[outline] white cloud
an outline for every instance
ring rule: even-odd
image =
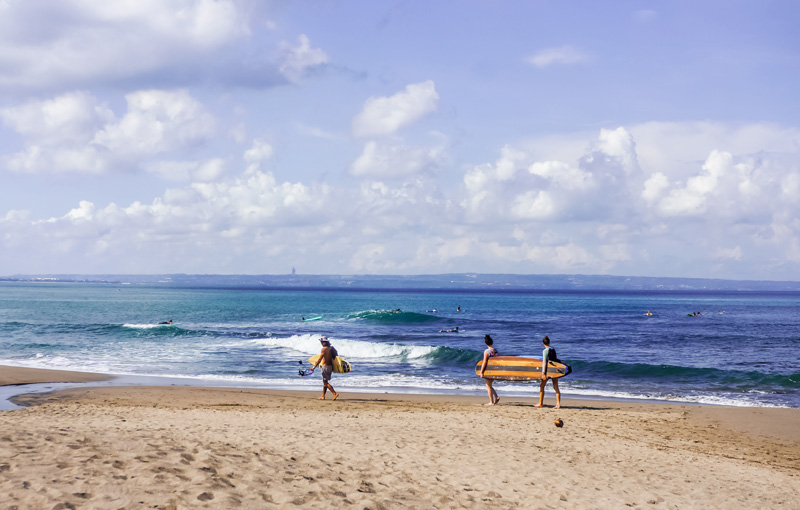
[[[87,134],[100,128],[104,125],[116,121],[113,112],[104,104],[99,102],[87,92],[78,91],[64,94],[49,100],[28,102],[19,106],[0,109],[0,116],[6,125],[24,137],[35,139],[44,143],[85,142]]]
[[[246,169],[247,173],[253,173],[262,169],[262,164],[272,158],[274,153],[273,147],[265,141],[257,139],[253,141],[253,146],[244,153],[243,158],[247,165]]]
[[[594,185],[591,173],[585,172],[578,168],[561,161],[548,161],[544,162],[535,162],[529,169],[530,173],[544,178],[556,185],[567,190],[585,190],[590,188]]]
[[[379,144],[374,141],[370,141],[365,144],[363,152],[352,164],[350,170],[351,175],[359,177],[384,178],[393,178],[404,177],[435,169],[439,164],[439,159],[443,149],[439,147],[428,148],[424,147],[394,146]]]
[[[516,196],[511,207],[511,212],[513,216],[519,219],[542,220],[552,217],[556,210],[556,206],[549,192],[541,191],[530,191]]]
[[[126,206],[111,204],[100,206],[85,200],[63,215],[45,220],[31,219],[29,214],[19,211],[10,212],[0,218],[0,238],[6,237],[5,248],[32,252],[31,261],[19,261],[22,267],[37,260],[48,267],[66,256],[86,261],[85,272],[109,270],[109,266],[154,273],[159,264],[203,264],[202,260],[212,256],[218,261],[237,253],[246,258],[252,257],[253,263],[270,250],[299,249],[316,245],[320,239],[322,230],[316,226],[317,220],[325,217],[337,208],[329,207],[330,189],[325,185],[311,187],[295,182],[278,182],[271,173],[256,172],[217,182],[197,183],[169,190],[149,203],[134,202]],[[34,249],[47,239],[48,250]],[[0,261],[9,255],[0,253]],[[233,272],[237,266],[233,265],[228,269]]]
[[[311,48],[309,38],[303,34],[299,36],[299,41],[298,45],[293,47],[284,42],[281,46],[281,59],[280,72],[293,81],[297,81],[311,69],[318,68],[328,63],[328,57],[326,53],[320,49]]]
[[[7,3],[0,19],[0,87],[47,88],[59,83],[69,86],[107,80],[118,80],[160,70],[170,71],[169,64],[184,66],[188,62],[201,63],[204,56],[232,42],[250,36],[245,14],[235,0],[146,0],[109,2],[100,0],[65,0],[55,3],[42,0]],[[20,29],[21,26],[37,26],[36,34]]]
[[[644,188],[642,192],[642,198],[644,198],[648,204],[652,205],[655,202],[662,197],[664,191],[668,189],[669,185],[667,177],[663,174],[659,172],[655,172],[644,184]]]
[[[215,132],[215,120],[200,103],[183,90],[173,91],[147,90],[126,95],[128,110],[120,119],[106,106],[84,92],[69,93],[50,100],[30,102],[19,107],[3,109],[0,113],[6,125],[16,130],[22,137],[25,143],[23,150],[6,158],[9,169],[21,172],[58,172],[103,173],[113,169],[124,170],[144,164],[149,156],[189,149],[209,139]],[[175,168],[168,170],[164,162],[151,167],[154,171],[174,174]]]
[[[498,210],[503,205],[504,197],[500,196],[502,188],[509,182],[515,185],[514,179],[530,158],[529,155],[506,144],[501,150],[500,158],[493,164],[484,164],[478,165],[467,171],[463,178],[466,189],[468,195],[462,204],[469,214],[477,217],[487,213],[496,216],[490,212]]]
[[[520,173],[516,170],[535,156],[508,146],[503,149],[503,157],[494,165],[479,165],[467,172],[464,178],[467,195],[462,203],[470,221],[493,222],[504,219],[552,220],[606,218],[628,215],[637,205],[630,198],[640,177],[636,160],[635,145],[626,129],[621,128],[614,130],[601,130],[597,139],[583,156],[577,157],[574,163],[555,160],[535,161],[527,167],[528,172]]]
[[[636,141],[636,152],[639,165],[651,173],[660,172],[672,179],[684,179],[696,172],[699,163],[705,160],[713,149],[735,154],[778,153],[797,153],[800,142],[800,129],[792,126],[782,126],[765,123],[737,124],[729,124],[717,122],[649,122],[626,127]]]
[[[570,46],[564,46],[556,48],[550,48],[542,50],[527,59],[527,62],[539,68],[543,68],[558,64],[572,64],[581,62],[586,60],[587,56],[578,50]]]
[[[428,81],[407,85],[404,91],[389,97],[370,97],[365,103],[362,111],[353,119],[353,136],[360,137],[384,136],[393,134],[399,130],[412,124],[436,110],[438,104],[439,96],[435,89],[434,81]]]
[[[281,159],[267,140],[257,139],[242,152],[239,175],[230,178],[229,166],[236,164],[236,158],[173,158],[169,150],[142,164],[148,170],[193,182],[167,190],[157,199],[120,206],[86,201],[43,221],[22,210],[0,211],[0,264],[15,258],[28,267],[48,267],[68,258],[94,271],[270,272],[288,271],[292,265],[337,273],[343,268],[370,273],[460,271],[661,274],[679,259],[685,268],[741,268],[747,274],[778,277],[800,260],[800,157],[795,153],[740,154],[712,148],[688,170],[669,163],[684,158],[678,149],[663,152],[673,158],[651,168],[638,153],[654,141],[637,139],[634,127],[600,130],[580,143],[568,140],[556,149],[564,158],[552,158],[537,141],[501,146],[497,160],[463,169],[463,186],[445,186],[440,173],[423,171],[441,159],[427,148],[370,141],[365,144],[363,178],[339,187],[279,179],[265,167],[280,166]],[[15,117],[16,128],[27,133],[49,124],[38,114]],[[53,117],[72,119],[92,135],[100,130],[94,120],[71,114]],[[173,144],[170,140],[144,144],[149,148]],[[44,242],[53,248],[46,253],[34,250]],[[127,114],[113,119],[112,125],[120,125]],[[268,261],[281,261],[277,269]]]
[[[173,91],[147,90],[131,93],[126,96],[128,110],[124,117],[117,123],[107,125],[95,135],[93,142],[116,154],[125,155],[143,155],[156,154],[190,146],[206,139],[212,135],[214,130],[214,117],[206,112],[202,105],[184,90]]]
[[[64,219],[75,221],[88,221],[92,220],[94,213],[95,208],[93,203],[86,201],[82,201],[79,203],[79,207],[71,210],[64,216]]]
[[[737,176],[731,175],[734,170],[733,165],[733,157],[730,153],[714,150],[709,156],[702,168],[703,172],[690,178],[683,188],[673,189],[668,196],[663,199],[659,205],[660,211],[667,216],[688,215],[698,215],[707,212],[709,196],[716,192],[721,180],[727,176],[733,179]]]
[[[636,146],[633,137],[629,131],[622,126],[612,130],[608,129],[601,129],[596,146],[596,151],[598,151],[608,158],[615,158],[624,172],[629,175],[633,173],[639,169],[636,151]]]

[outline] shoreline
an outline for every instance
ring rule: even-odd
[[[800,408],[748,407],[661,401],[648,401],[618,398],[571,398],[562,395],[562,409],[596,409],[600,408],[626,410],[645,408],[652,406],[668,409],[678,409],[711,425],[717,424],[749,435],[769,437],[800,443]],[[150,391],[171,388],[184,388],[190,395],[195,389],[198,394],[209,392],[228,393],[232,395],[250,394],[272,396],[315,398],[318,392],[314,390],[243,388],[234,386],[180,385],[136,385],[114,386],[113,381],[118,376],[96,373],[45,369],[0,365],[0,386],[22,386],[32,384],[110,382],[109,386],[75,387],[27,394],[23,391],[9,398],[12,403],[26,407],[48,402],[58,395],[88,395],[82,392],[99,391],[104,388],[125,388],[135,392],[140,388],[144,396]],[[485,403],[486,397],[449,394],[371,392],[359,391],[355,392],[343,392],[343,400],[354,399],[362,401],[377,400],[391,402],[413,402],[479,404]],[[501,406],[511,403],[533,405],[537,398],[524,396],[503,397]],[[549,386],[545,396],[545,409],[557,410],[552,407],[555,397]]]
[[[20,395],[15,400],[30,407],[0,412],[0,490],[19,508],[157,508],[163,510],[194,508],[364,508],[451,508],[485,506],[496,508],[559,508],[566,503],[581,508],[620,508],[626,505],[649,508],[741,507],[748,501],[758,501],[761,508],[793,508],[800,496],[800,408],[754,408],[568,399],[556,411],[552,393],[547,393],[544,409],[534,408],[534,398],[502,396],[499,406],[484,406],[488,397],[342,392],[337,400],[317,401],[320,392],[189,386],[121,386],[105,385]],[[564,420],[562,429],[553,425],[556,418]],[[99,375],[76,373],[75,378]],[[38,379],[48,374],[29,372]]]
[[[308,385],[278,384],[271,385],[267,382],[252,382],[245,380],[230,380],[192,376],[109,374],[77,371],[65,369],[53,369],[0,365],[0,399],[9,400],[21,392],[8,391],[2,392],[3,388],[33,384],[107,383],[114,386],[117,381],[119,385],[134,386],[170,386],[174,385],[199,387],[263,389],[281,391],[312,391]],[[568,389],[562,390],[562,395],[571,400],[650,404],[657,405],[675,405],[746,408],[800,409],[800,407],[775,406],[771,404],[753,405],[724,402],[695,400],[678,398],[674,399],[649,398],[636,394],[626,395],[602,394],[573,392]],[[440,395],[456,397],[466,397],[484,396],[485,386],[469,390],[405,387],[382,388],[371,391],[358,388],[348,388],[344,385],[347,391],[362,393],[409,395]],[[507,387],[508,381],[497,381],[501,383],[497,388],[504,394],[514,398],[538,398],[538,385],[528,386],[533,391],[517,391],[513,382]],[[548,387],[548,398],[553,390]]]

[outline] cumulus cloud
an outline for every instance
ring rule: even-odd
[[[567,190],[585,190],[590,188],[594,185],[592,174],[577,167],[561,161],[547,161],[543,162],[537,162],[530,166],[529,171],[532,175],[536,175],[558,186]]]
[[[4,245],[8,248],[30,250],[35,253],[30,262],[40,260],[44,267],[67,255],[81,259],[85,257],[97,268],[114,261],[114,266],[155,272],[158,264],[173,260],[180,266],[180,258],[194,247],[204,258],[211,254],[222,259],[232,252],[266,252],[274,246],[300,246],[320,234],[316,228],[305,228],[316,219],[325,216],[330,190],[325,186],[310,187],[298,182],[279,182],[271,173],[255,171],[217,182],[196,182],[184,187],[168,190],[150,203],[134,202],[127,206],[99,205],[84,200],[64,215],[43,220],[33,219],[19,211],[8,213],[0,219],[0,232],[15,242]],[[286,241],[302,231],[308,233],[285,245]],[[33,250],[47,239],[48,250]],[[188,266],[200,261],[191,256],[185,261]],[[138,261],[147,259],[148,263],[140,267]]]
[[[507,146],[503,149],[501,158],[493,165],[480,165],[467,172],[464,178],[467,194],[464,204],[467,215],[475,221],[490,222],[500,219],[515,220],[557,220],[612,217],[626,214],[632,206],[628,197],[639,178],[635,147],[630,135],[623,127],[615,130],[601,130],[599,136],[584,155],[572,162],[555,160],[533,161],[534,156],[519,149]]]
[[[363,152],[352,164],[350,170],[351,175],[358,177],[385,178],[393,178],[404,177],[432,170],[438,167],[442,151],[442,147],[418,147],[385,145],[370,141],[365,144]]]
[[[779,154],[761,152],[737,156],[727,151],[710,150],[702,162],[685,162],[679,147],[662,151],[666,160],[651,166],[654,140],[644,135],[641,141],[632,134],[642,126],[602,130],[581,154],[575,148],[571,159],[537,159],[547,153],[546,144],[532,143],[504,147],[498,162],[474,166],[464,174],[464,198],[460,203],[465,220],[489,239],[506,238],[493,248],[493,258],[521,264],[525,261],[552,268],[590,269],[598,272],[647,265],[653,253],[658,253],[659,260],[692,260],[706,268],[710,264],[742,264],[757,261],[764,246],[773,246],[783,254],[779,257],[791,257],[800,235],[800,158],[792,148],[794,131],[783,130],[784,147],[792,152]],[[763,128],[752,127],[718,131],[738,140],[742,130],[758,134]],[[648,153],[647,163],[642,163],[638,149],[643,145]],[[558,153],[564,155],[563,147],[578,147],[578,143],[559,143]],[[731,140],[724,137],[715,140],[722,146],[729,145]],[[687,124],[690,134],[697,127]]]
[[[560,64],[572,64],[581,62],[586,60],[587,56],[578,50],[570,46],[564,46],[556,48],[550,48],[542,50],[527,58],[527,62],[539,68],[543,68]]]
[[[293,81],[297,81],[305,74],[311,70],[322,66],[328,63],[328,57],[326,53],[320,49],[311,48],[310,41],[306,35],[303,34],[299,36],[299,41],[297,46],[292,46],[287,43],[282,43],[280,51],[281,55],[280,72]]]
[[[126,96],[128,111],[119,122],[109,124],[95,134],[92,142],[113,153],[125,156],[132,155],[149,155],[186,147],[204,141],[214,132],[214,117],[205,111],[204,107],[185,90],[170,91],[154,90],[133,92]]]
[[[23,2],[5,2],[0,13],[0,87],[35,88],[48,88],[54,85],[80,86],[84,84],[118,80],[158,71],[170,72],[176,64],[185,70],[187,62],[199,64],[209,55],[226,45],[250,36],[245,13],[238,2],[230,0],[149,0],[118,2],[91,0],[65,0],[55,3],[42,0],[30,0]],[[35,35],[20,27],[37,26]]]
[[[104,104],[99,102],[87,92],[76,91],[43,101],[33,101],[14,107],[0,109],[0,116],[6,125],[24,137],[36,139],[44,143],[55,143],[85,141],[86,133],[101,129],[104,125],[115,121],[115,114]]]
[[[523,167],[530,156],[506,144],[501,150],[501,156],[493,165],[489,163],[478,165],[467,171],[463,178],[467,194],[462,204],[468,216],[477,218],[482,216],[487,218],[498,217],[494,211],[501,211],[505,209],[506,198],[503,192],[504,188],[513,188],[517,184],[513,182],[508,185]]]
[[[659,172],[673,179],[685,179],[697,172],[699,166],[714,149],[738,154],[777,153],[796,153],[800,144],[800,129],[792,126],[782,126],[766,123],[735,124],[716,122],[649,122],[626,127],[636,141],[636,153],[640,165],[651,173]]]
[[[399,130],[412,124],[436,110],[439,98],[433,81],[427,81],[406,86],[405,90],[389,97],[371,97],[366,101],[362,110],[354,119],[352,125],[353,134],[357,137],[370,137],[391,135]]]
[[[115,169],[124,170],[134,168],[146,162],[148,157],[190,148],[203,143],[215,132],[215,118],[185,90],[169,91],[147,90],[134,92],[126,96],[128,111],[119,119],[108,107],[85,92],[68,93],[49,100],[30,102],[20,106],[0,110],[4,123],[21,135],[25,146],[23,150],[6,158],[7,167],[17,172],[57,172],[102,173]],[[152,167],[156,171],[175,175],[164,162]]]
[[[267,161],[273,157],[274,151],[272,146],[264,140],[257,139],[254,140],[251,148],[244,153],[243,158],[247,165],[246,170],[247,173],[254,173],[262,169],[262,165]]]
[[[715,150],[711,154],[702,168],[703,172],[689,179],[684,187],[672,190],[669,195],[660,202],[660,210],[666,215],[698,215],[706,212],[708,205],[708,199],[710,195],[716,192],[721,179],[722,179],[733,170],[733,156],[729,153]]]
[[[633,135],[641,126],[601,130],[577,143],[562,143],[555,153],[547,153],[543,144],[509,144],[500,148],[495,161],[465,167],[461,187],[441,186],[437,172],[407,172],[374,163],[382,155],[393,162],[426,161],[424,149],[406,151],[413,156],[404,160],[398,145],[367,141],[364,160],[372,161],[354,187],[329,185],[277,179],[267,168],[277,164],[273,146],[264,139],[253,140],[239,158],[165,159],[150,169],[193,181],[168,190],[152,201],[117,205],[83,200],[67,211],[42,220],[23,210],[0,211],[0,264],[16,260],[30,270],[46,268],[67,257],[86,264],[86,271],[283,272],[295,266],[340,273],[344,267],[357,272],[406,273],[480,270],[486,272],[569,272],[661,275],[667,266],[690,272],[694,266],[750,274],[757,267],[759,277],[778,277],[800,260],[800,159],[796,152],[748,154],[710,148],[703,159],[680,166],[665,162],[651,166],[639,152],[654,140]],[[13,117],[19,132],[33,132],[35,126],[64,125],[60,113],[50,122],[36,108],[31,115]],[[91,133],[104,131],[103,113],[100,118],[66,115]],[[685,156],[677,150],[663,152],[678,161]],[[52,250],[34,250],[45,241]],[[564,147],[579,148],[568,158]],[[718,147],[728,146],[730,141],[720,137]],[[110,123],[119,124],[124,115]]]

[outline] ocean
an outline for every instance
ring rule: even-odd
[[[473,371],[484,350],[484,334],[491,334],[501,355],[542,356],[541,338],[548,334],[560,357],[574,372],[560,381],[565,406],[570,398],[615,398],[741,406],[800,407],[800,292],[501,291],[379,290],[304,290],[185,288],[109,284],[0,282],[0,365],[98,372],[128,376],[169,378],[172,383],[282,389],[321,389],[319,374],[302,378],[298,373],[306,359],[320,351],[319,337],[325,335],[353,367],[352,373],[333,376],[336,391],[485,395],[485,385]],[[537,396],[538,383],[494,383],[500,396]],[[458,327],[459,333],[441,332]],[[157,324],[172,319],[173,325]]]

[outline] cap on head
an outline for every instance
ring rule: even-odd
[[[322,344],[328,344],[329,342],[328,337],[326,336],[324,336],[319,339]]]

